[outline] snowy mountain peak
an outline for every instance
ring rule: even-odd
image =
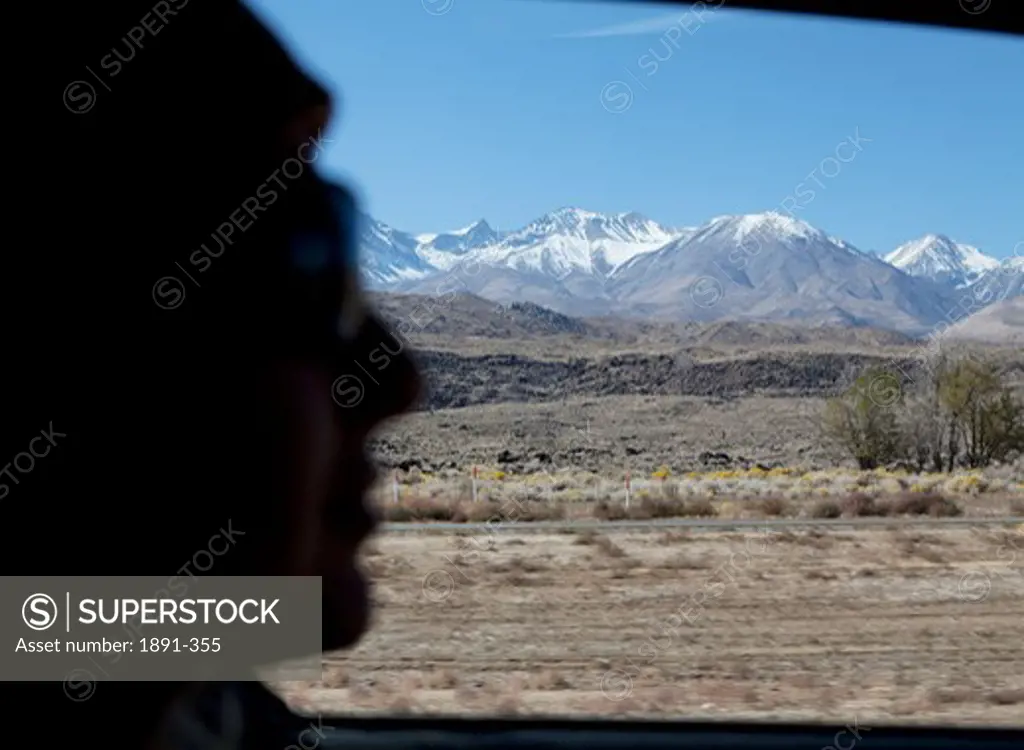
[[[638,254],[653,250],[675,239],[677,233],[636,212],[604,214],[575,207],[562,207],[531,222],[521,229],[508,233],[499,244],[488,253],[490,260],[522,270],[532,270],[553,274],[559,278],[576,271],[603,278],[614,268]]]
[[[496,243],[500,240],[500,234],[492,228],[485,219],[480,219],[462,228],[441,233],[420,235],[416,238],[420,244],[416,251],[418,256],[429,265],[439,269],[447,269],[470,251]]]
[[[639,239],[653,234],[659,237],[668,233],[654,222],[637,214],[629,220],[624,220],[625,214],[615,215],[607,215],[576,208],[563,208],[546,214],[531,222],[521,229],[511,232],[506,236],[505,241],[511,246],[520,246],[526,244],[532,244],[544,238],[558,237],[569,238],[586,243],[609,239],[626,241]]]
[[[483,234],[493,233],[493,230],[485,219],[482,218],[465,227],[445,233],[456,236],[464,236],[476,233]]]
[[[745,319],[813,322],[832,325],[874,325],[915,334],[931,331],[969,291],[980,307],[1024,295],[1024,259],[1019,254],[1001,263],[942,234],[930,234],[903,245],[885,257],[863,251],[792,216],[776,211],[720,216],[696,228],[669,228],[637,212],[601,213],[564,205],[512,231],[497,231],[484,218],[455,231],[413,235],[361,215],[361,271],[372,288],[436,295],[439,289],[452,287],[498,302],[530,301],[567,314],[619,314],[687,320]]]
[[[601,214],[578,207],[570,206],[562,206],[550,212],[547,216],[564,217],[568,218],[575,217],[579,219],[584,220],[600,217]]]
[[[942,234],[928,234],[920,238],[904,244],[885,256],[885,261],[911,275],[926,278],[960,287],[969,284],[985,272],[996,268],[1001,264],[998,260],[982,253],[975,247],[957,242]]]
[[[830,239],[822,231],[803,221],[775,211],[761,213],[717,216],[696,231],[698,236],[707,237],[714,235],[724,241],[742,243],[749,238],[755,236],[759,239],[769,239],[786,242],[798,239],[809,241]]]
[[[545,234],[561,234],[586,239],[595,229],[600,232],[599,227],[609,218],[594,212],[572,207],[563,207],[544,215],[529,224],[518,232],[512,234],[527,237],[534,237]]]
[[[371,286],[395,284],[405,280],[422,277],[433,270],[432,266],[424,261],[417,253],[418,239],[387,225],[366,214],[360,213],[357,221],[360,239],[360,266],[364,278]]]
[[[768,212],[741,216],[736,219],[736,230],[738,236],[748,235],[757,232],[762,234],[783,237],[822,238],[824,234],[804,221],[773,211]]]
[[[405,234],[367,216],[363,233],[364,255],[369,263],[365,275],[373,284],[387,286],[413,281],[435,272],[447,272],[469,258],[495,268],[550,277],[559,282],[575,274],[599,283],[618,266],[636,256],[656,249],[690,231],[670,229],[636,212],[604,214],[572,206],[564,206],[540,217],[514,231],[496,231],[484,218],[460,229],[437,233]]]

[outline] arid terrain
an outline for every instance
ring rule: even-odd
[[[294,707],[313,712],[414,712],[460,714],[548,714],[610,716],[799,718],[865,726],[891,721],[1019,725],[1024,707],[1024,655],[1020,635],[1024,612],[1024,530],[983,529],[744,532],[678,531],[543,534],[491,533],[384,535],[367,552],[366,566],[376,582],[377,624],[356,650],[327,658],[323,683],[278,685]]]
[[[738,464],[760,462],[767,465],[820,469],[841,464],[842,456],[821,438],[820,415],[825,398],[838,394],[869,366],[882,366],[913,379],[941,340],[944,349],[969,352],[999,362],[1007,382],[1024,388],[1024,358],[1019,347],[954,344],[939,337],[916,341],[895,333],[864,328],[803,328],[764,323],[659,323],[608,318],[575,319],[529,304],[501,307],[475,297],[439,298],[381,295],[378,302],[395,335],[370,362],[353,363],[349,374],[361,380],[364,398],[372,395],[374,370],[388,366],[384,350],[413,349],[427,378],[427,391],[418,411],[381,432],[373,446],[378,459],[385,467],[466,468],[476,464],[520,472],[574,468],[620,477],[627,468],[645,474],[667,464],[676,474],[706,468],[699,455],[708,452],[725,453]]]
[[[677,324],[567,317],[530,304],[501,307],[470,296],[442,301],[392,295],[378,300],[399,339],[381,343],[415,347],[430,388],[418,410],[381,431],[372,446],[384,470],[375,494],[387,521],[423,523],[423,530],[382,532],[367,551],[365,565],[376,585],[377,625],[353,652],[328,657],[322,683],[278,685],[294,706],[306,711],[808,719],[862,727],[890,721],[1020,725],[1024,709],[1024,527],[796,528],[761,532],[666,528],[526,531],[531,521],[690,518],[743,519],[926,518],[986,519],[1024,516],[1024,464],[1018,459],[980,470],[933,474],[890,467],[860,472],[823,437],[819,419],[826,399],[841,392],[869,365],[888,366],[912,381],[934,343],[860,328],[796,328],[754,323]],[[1024,355],[1013,347],[975,345],[970,351],[997,362],[1011,387],[1024,384]],[[491,522],[500,532],[470,526],[458,531],[429,529],[430,521]],[[371,393],[372,363],[351,367]]]

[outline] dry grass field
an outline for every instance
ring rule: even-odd
[[[609,533],[517,534],[511,527],[503,533],[415,533],[380,537],[367,549],[366,566],[376,583],[377,621],[370,635],[352,652],[327,657],[323,683],[277,685],[293,706],[308,712],[412,712],[419,713],[806,719],[867,726],[891,721],[1020,725],[1024,712],[1024,529],[983,529],[738,532],[657,531]]]
[[[296,708],[309,712],[807,719],[862,727],[889,721],[1021,725],[1024,706],[1024,530],[968,526],[794,530],[766,534],[719,530],[647,529],[555,532],[528,527],[537,520],[699,517],[724,519],[951,518],[1024,517],[1024,457],[976,471],[924,475],[894,464],[873,472],[860,471],[823,436],[822,416],[827,399],[846,390],[867,367],[883,367],[918,379],[934,343],[861,328],[792,328],[767,323],[665,324],[631,320],[569,318],[528,304],[501,310],[479,298],[461,298],[431,307],[421,298],[385,294],[378,301],[387,319],[406,325],[429,386],[421,408],[377,433],[371,448],[384,471],[374,497],[390,522],[421,522],[424,529],[383,535],[367,549],[365,565],[376,586],[377,624],[356,650],[327,657],[323,682],[276,686]],[[1024,393],[1024,360],[1018,347],[987,347],[970,355],[997,362],[1005,382]],[[431,521],[489,522],[503,529],[467,527],[453,534],[428,527]],[[371,376],[370,362],[351,374]]]
[[[476,479],[454,471],[435,476],[417,471],[395,472],[392,481],[378,490],[383,517],[393,522],[495,522],[509,520],[520,522],[583,519],[611,521],[668,518],[719,518],[728,520],[777,518],[956,517],[993,518],[1024,517],[1024,484],[1018,467],[941,474],[837,469],[805,472],[783,468],[768,469],[757,466],[751,468],[690,472],[677,478],[667,467],[630,479],[628,492],[622,479],[615,481],[594,473],[565,471],[554,474],[513,475],[499,469],[478,471]]]

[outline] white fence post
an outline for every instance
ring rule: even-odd
[[[394,504],[398,505],[400,495],[399,484],[397,470],[393,472],[393,500]]]

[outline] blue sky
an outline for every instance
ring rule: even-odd
[[[1024,238],[1024,43],[999,36],[728,10],[694,12],[661,4],[511,0],[301,0],[251,0],[250,6],[270,23],[300,61],[339,97],[340,107],[325,160],[326,171],[351,182],[374,217],[409,232],[455,229],[484,216],[496,228],[511,229],[563,205],[605,212],[638,211],[670,226],[697,225],[717,215],[788,208],[791,213],[866,250],[884,251],[929,232],[943,233],[998,257],[1008,257]]]

